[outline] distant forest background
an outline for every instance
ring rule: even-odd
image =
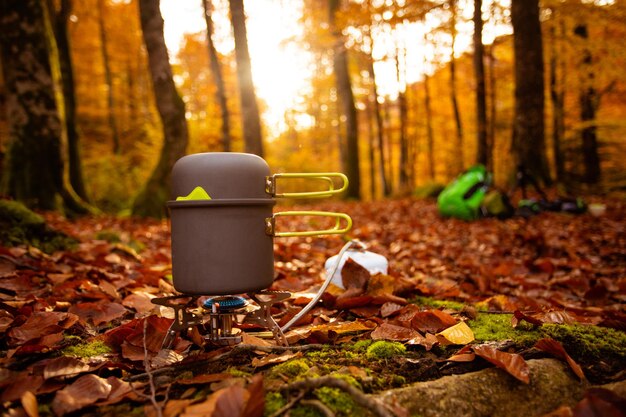
[[[315,56],[310,90],[297,106],[285,112],[283,130],[270,132],[261,117],[268,106],[254,94],[242,0],[199,0],[199,13],[205,12],[208,31],[186,35],[175,57],[166,55],[158,0],[5,0],[0,8],[0,116],[1,194],[43,209],[122,211],[151,216],[162,216],[172,162],[186,153],[218,151],[252,152],[263,156],[275,171],[306,172],[343,171],[351,178],[350,198],[374,199],[411,194],[416,188],[435,183],[445,184],[474,163],[484,163],[494,174],[496,185],[509,188],[519,163],[546,185],[558,184],[564,192],[608,193],[626,190],[626,41],[626,1],[538,0],[487,1],[435,0],[390,1],[378,0],[301,0],[303,36],[290,40]],[[236,48],[225,56],[215,48],[212,15],[217,10],[229,12]],[[422,39],[404,39],[387,46],[385,57],[376,57],[372,50],[379,36],[393,34],[409,25],[431,25],[438,22]],[[407,82],[407,42],[439,50],[424,63],[425,72],[417,82]],[[473,47],[459,55],[452,54],[461,24],[474,27]],[[513,29],[489,43],[483,43],[483,28],[487,22]],[[383,79],[374,70],[377,59],[395,64],[396,80]],[[381,83],[395,83],[398,94],[382,95]],[[467,9],[482,11],[468,20]]]

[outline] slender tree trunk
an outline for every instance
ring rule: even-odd
[[[487,142],[487,148],[486,152],[487,156],[487,167],[491,172],[495,171],[495,159],[496,137],[497,115],[497,78],[495,72],[496,68],[495,63],[495,39],[489,48],[489,75],[488,79],[489,85],[489,116]]]
[[[456,144],[455,163],[457,173],[463,171],[464,165],[463,136],[463,129],[457,97],[456,78],[456,69],[455,46],[457,31],[456,33],[457,10],[457,0],[449,0],[449,4],[451,13],[450,32],[451,30],[451,50],[449,67],[450,69],[450,77],[449,82],[451,103],[453,110],[456,133]]]
[[[549,80],[550,86],[550,95],[553,109],[552,120],[552,139],[556,178],[557,181],[563,181],[565,176],[564,161],[561,146],[564,136],[565,129],[564,120],[564,83],[565,71],[559,71],[561,61],[557,46],[558,43],[555,26],[551,26],[550,31],[552,38],[550,45]]]
[[[98,0],[98,19],[100,35],[100,43],[103,62],[105,81],[107,88],[107,95],[108,117],[109,126],[111,130],[114,154],[119,154],[121,150],[120,147],[119,133],[115,116],[115,107],[114,92],[112,78],[112,73],[110,67],[110,61],[107,49],[107,38],[104,15],[105,7],[104,0]]]
[[[374,69],[374,59],[371,53],[372,48],[370,44],[370,53],[368,59],[368,71],[372,80],[373,95],[374,97],[373,108],[377,131],[377,146],[379,150],[378,157],[379,155],[379,175],[382,186],[383,197],[389,196],[391,192],[389,182],[386,174],[384,128],[380,105],[378,101],[378,94],[377,81]]]
[[[376,199],[376,171],[375,167],[376,163],[375,158],[375,149],[376,147],[375,142],[374,127],[372,113],[372,98],[370,95],[368,104],[366,107],[367,128],[368,136],[368,150],[370,187],[370,191],[371,199],[374,200]]]
[[[474,12],[473,16],[474,28],[473,38],[474,50],[473,62],[476,81],[476,113],[477,135],[477,162],[488,167],[492,165],[490,159],[491,155],[488,151],[487,136],[486,99],[485,84],[484,55],[484,48],[482,40],[482,34],[483,24],[481,8],[482,8],[482,0],[474,0]]]
[[[424,81],[423,79],[424,87],[425,99],[424,103],[425,107],[426,122],[427,134],[427,154],[429,169],[429,176],[431,181],[435,181],[435,171],[434,148],[434,136],[432,124],[431,95],[430,97],[430,77],[426,74],[424,74]]]
[[[51,16],[58,53],[64,104],[64,126],[67,137],[67,163],[69,171],[69,181],[76,193],[84,200],[88,201],[82,170],[82,165],[80,147],[80,140],[76,127],[76,98],[74,84],[73,66],[71,58],[69,42],[68,25],[69,18],[72,10],[72,0],[61,0],[60,8],[57,12],[50,3],[48,9],[53,16]]]
[[[545,184],[550,184],[550,178],[545,150],[544,125],[544,80],[542,42],[538,0],[511,0],[511,17],[514,33],[515,75],[515,114],[513,132],[513,147],[517,161],[527,172]]]
[[[171,170],[175,162],[184,155],[188,141],[188,133],[185,115],[185,105],[176,90],[163,33],[163,21],[159,7],[159,0],[140,0],[139,5],[142,31],[145,45],[148,53],[149,67],[153,85],[157,108],[162,123],[164,141],[159,160],[147,183],[136,199],[133,206],[133,214],[145,217],[163,217],[166,213],[164,204],[168,198],[171,180]]]
[[[394,188],[395,181],[394,170],[394,165],[393,163],[395,155],[393,145],[392,126],[390,104],[389,100],[385,100],[382,109],[382,125],[384,133],[386,153],[387,157],[386,165],[387,173],[386,173],[389,183],[390,193]]]
[[[399,189],[404,192],[410,189],[409,162],[409,154],[408,139],[406,131],[407,129],[407,107],[405,91],[401,88],[399,88],[398,96],[399,116],[399,132],[400,152],[399,175]],[[396,48],[396,80],[399,87],[401,86],[400,67],[399,52]]]
[[[248,48],[247,33],[245,23],[245,14],[243,0],[229,0],[231,19],[235,41],[235,50],[242,116],[243,120],[243,131],[245,147],[246,152],[255,154],[261,157],[264,155],[263,144],[259,111],[252,77],[250,56]]]
[[[211,70],[215,79],[216,89],[216,97],[221,113],[222,127],[221,125],[222,141],[222,150],[225,152],[231,152],[230,117],[227,102],[226,91],[221,68],[218,56],[213,40],[213,33],[214,35],[212,16],[212,0],[202,0],[204,9],[204,13],[207,31],[207,40],[208,52],[210,60]]]
[[[587,44],[589,41],[588,29],[586,24],[578,24],[574,30],[574,34],[578,37],[584,48],[581,61],[582,75],[581,89],[579,93],[580,117],[584,125],[582,132],[582,149],[584,165],[584,182],[592,184],[599,182],[601,173],[598,149],[597,130],[595,122],[597,110],[600,98],[594,84],[595,75],[592,66],[593,62],[593,58]]]
[[[333,65],[337,88],[338,97],[341,111],[340,113],[345,120],[346,146],[346,163],[345,172],[350,181],[346,195],[347,198],[360,199],[360,177],[359,156],[357,112],[351,85],[349,73],[347,51],[344,44],[344,40],[340,30],[336,27],[335,16],[340,7],[340,0],[330,0],[330,26],[335,43],[333,61]]]

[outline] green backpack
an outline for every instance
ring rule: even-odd
[[[492,179],[490,174],[483,165],[477,165],[470,168],[451,183],[442,191],[438,197],[438,207],[439,211],[442,216],[459,218],[465,220],[473,220],[478,218],[481,213],[480,208]]]

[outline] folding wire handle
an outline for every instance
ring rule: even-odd
[[[347,233],[352,227],[352,221],[351,217],[344,213],[317,211],[287,211],[273,214],[273,216],[265,219],[266,225],[266,234],[270,236],[279,237],[316,236]],[[333,228],[322,230],[300,231],[276,232],[275,217],[284,217],[285,216],[306,216],[329,217],[335,218],[336,222]],[[345,227],[341,227],[341,222],[342,218],[346,223]]]
[[[266,177],[266,192],[273,197],[284,198],[324,198],[339,194],[347,189],[348,185],[348,180],[347,176],[341,173],[280,173]],[[292,179],[318,179],[328,183],[328,189],[323,191],[303,192],[277,193],[277,182],[279,178]],[[333,178],[338,178],[342,180],[342,186],[336,190],[334,187],[334,183]]]

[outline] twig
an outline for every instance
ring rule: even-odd
[[[262,346],[250,344],[239,344],[234,347],[233,351],[243,350],[246,351],[259,351],[267,353],[281,352],[290,351],[296,351],[294,352],[313,350],[321,350],[329,345],[316,344],[312,344],[295,346]]]
[[[282,387],[280,391],[295,390],[310,390],[325,386],[342,389],[352,396],[357,404],[369,410],[378,417],[393,417],[390,411],[386,409],[384,405],[378,401],[369,397],[359,390],[347,383],[345,380],[329,376],[325,376],[323,377],[306,379],[289,384]]]
[[[290,409],[304,396],[305,392],[303,391],[297,395],[290,401],[285,405],[271,415],[270,417],[278,417],[280,416]]]
[[[152,371],[147,348],[147,319],[144,319],[143,326],[143,337],[144,359],[144,367],[149,380],[150,395],[136,391],[131,381],[129,384],[132,391],[139,396],[150,401],[158,417],[163,417],[163,405],[168,401],[171,385],[169,385],[166,391],[164,400],[160,405],[156,398],[156,386],[154,380],[154,372]]]

